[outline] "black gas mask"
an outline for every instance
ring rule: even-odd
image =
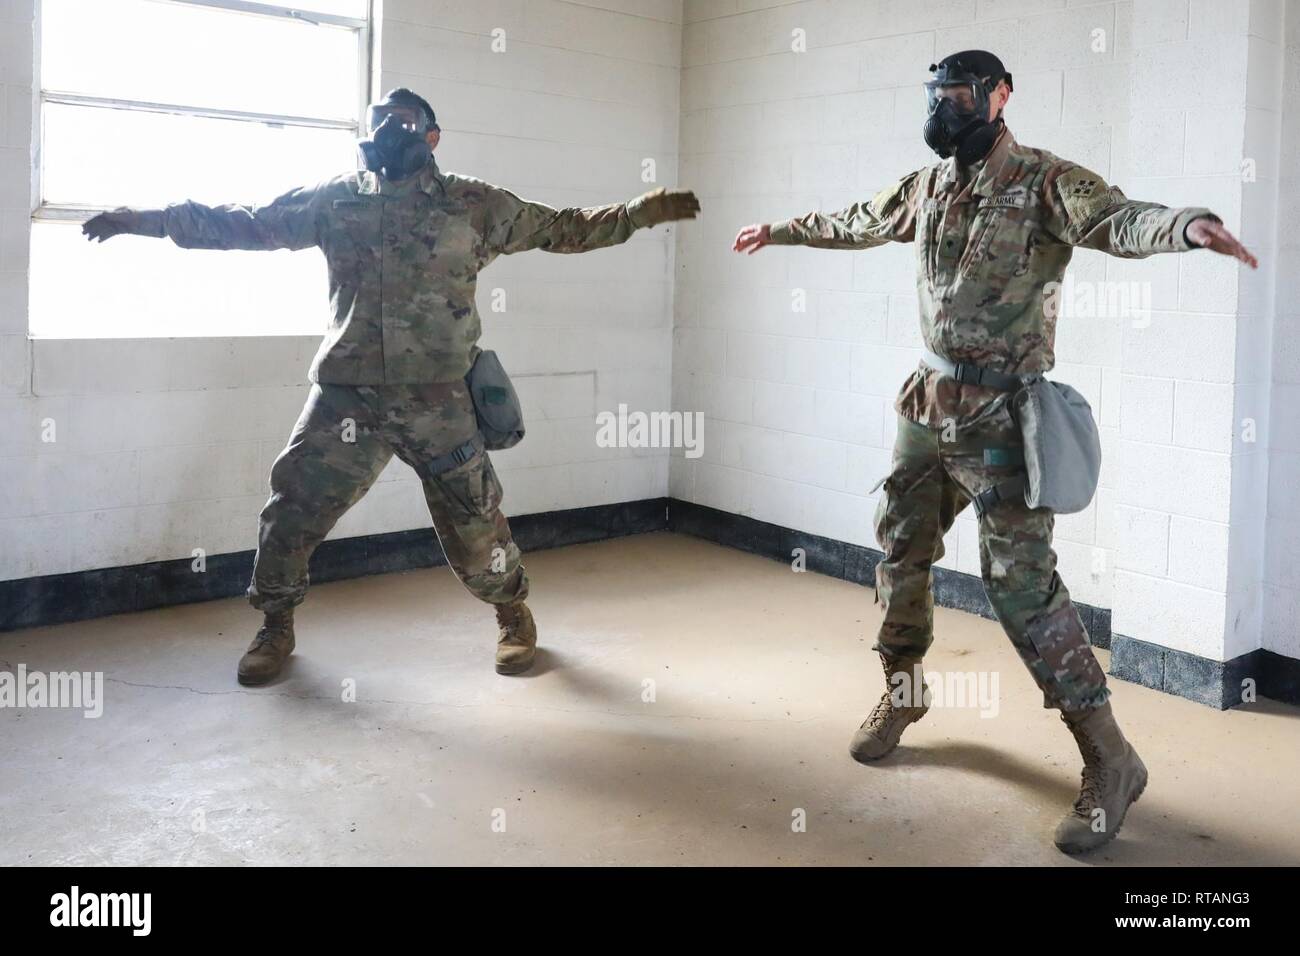
[[[996,56],[984,51],[967,51],[953,55],[929,67],[935,78],[925,84],[928,114],[923,130],[925,142],[941,157],[955,156],[958,162],[964,165],[979,161],[988,154],[1004,125],[1000,115],[990,121],[988,117],[990,94],[1003,79],[1011,90],[1012,79]]]
[[[360,164],[368,170],[379,173],[391,181],[403,180],[423,169],[431,159],[432,151],[426,139],[427,132],[438,129],[434,117],[420,105],[395,99],[391,92],[384,102],[372,105],[368,112],[368,125],[371,135],[369,139],[358,141]]]

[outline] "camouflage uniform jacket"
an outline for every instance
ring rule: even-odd
[[[625,204],[561,209],[523,200],[509,191],[470,177],[441,172],[432,161],[419,175],[395,184],[367,171],[353,171],[311,187],[292,190],[264,206],[223,205],[215,208],[192,202],[170,205],[164,212],[164,231],[177,245],[188,248],[258,250],[320,248],[326,257],[332,313],[328,332],[311,366],[311,380],[324,384],[393,385],[455,381],[466,374],[482,327],[475,303],[476,275],[498,255],[535,249],[571,253],[622,243],[636,230]]]
[[[1130,258],[1190,249],[1183,232],[1192,219],[1214,215],[1204,208],[1171,209],[1155,203],[1132,201],[1091,171],[1042,150],[1021,146],[1005,129],[969,182],[962,184],[952,158],[912,173],[864,203],[833,214],[813,213],[771,226],[772,242],[838,249],[870,248],[891,241],[916,243],[918,263],[917,287],[924,343],[935,354],[1007,372],[1044,372],[1053,368],[1056,309],[1050,305],[1076,245]],[[960,384],[923,365],[905,383],[895,406],[907,419],[939,429],[947,419],[963,425],[980,416],[1002,393],[986,387]]]

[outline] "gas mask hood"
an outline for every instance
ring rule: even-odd
[[[368,126],[372,136],[357,143],[360,165],[393,181],[403,180],[421,171],[431,161],[432,151],[425,134],[438,128],[431,111],[427,110],[418,97],[408,91],[394,90],[380,103],[372,105],[368,112]]]
[[[981,160],[989,153],[1004,125],[1000,115],[989,121],[989,96],[1003,79],[1011,89],[1012,79],[997,57],[984,51],[964,51],[929,66],[934,78],[925,84],[928,114],[923,130],[925,142],[941,157],[955,156],[958,162],[965,165]]]

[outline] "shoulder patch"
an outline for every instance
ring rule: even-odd
[[[1056,178],[1055,186],[1070,222],[1080,225],[1089,221],[1113,202],[1110,187],[1100,176],[1082,167],[1075,166]]]

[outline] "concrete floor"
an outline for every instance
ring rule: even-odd
[[[1077,789],[1078,754],[995,624],[957,611],[937,611],[938,641],[926,669],[997,672],[1001,687],[999,716],[982,719],[976,709],[935,709],[880,766],[860,766],[846,754],[849,738],[880,692],[882,678],[868,649],[879,618],[869,590],[685,537],[655,534],[534,554],[527,558],[545,654],[531,675],[513,679],[493,674],[494,620],[443,568],[320,585],[297,615],[298,648],[286,677],[264,690],[238,687],[233,669],[259,618],[237,599],[0,635],[0,667],[105,672],[105,712],[97,721],[73,711],[0,709],[0,864],[1079,864],[1054,851],[1049,834]],[[1292,864],[1300,862],[1300,709],[1267,702],[1225,713],[1115,680],[1115,710],[1151,770],[1151,783],[1117,841],[1088,864]],[[806,812],[806,832],[791,831],[796,809]],[[356,702],[342,701],[346,680],[355,681]],[[642,701],[646,680],[654,680],[654,702]]]

